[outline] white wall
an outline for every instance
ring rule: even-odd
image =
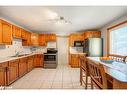
[[[99,30],[102,32],[103,44],[103,50],[104,56],[107,55],[107,28],[108,28],[115,25],[125,21],[127,20],[127,15],[124,16],[106,25],[102,28]]]

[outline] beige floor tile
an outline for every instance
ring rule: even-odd
[[[44,81],[40,87],[40,89],[51,89],[52,87],[52,82],[47,81],[49,82],[45,81]]]
[[[9,86],[12,87],[14,89],[84,89],[84,87],[82,86],[80,86],[79,78],[79,74],[80,74],[79,68],[72,68],[68,65],[64,64],[59,64],[57,68],[58,69],[50,69],[36,68],[31,71],[27,74],[15,82],[11,85]]]
[[[53,82],[52,87],[52,89],[61,89],[62,87],[62,82]]]

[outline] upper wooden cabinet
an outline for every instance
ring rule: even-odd
[[[12,25],[9,23],[5,21],[0,19],[0,44],[10,44],[8,45],[12,44]]]
[[[95,37],[100,38],[101,36],[101,32],[99,31],[87,31],[83,33],[84,39],[91,38],[91,37]]]
[[[22,45],[25,46],[30,46],[31,44],[31,32],[25,32],[25,34],[26,38],[22,40]]]
[[[23,29],[21,29],[21,36],[23,40],[27,40],[27,31]]]
[[[52,41],[56,41],[56,35],[54,34],[45,34],[46,36],[46,41],[48,42]]]
[[[46,37],[46,35],[44,34],[40,34],[39,37],[39,45],[42,46],[47,46]]]
[[[40,45],[39,44],[39,38],[38,40],[39,36],[39,35],[35,33],[31,33],[31,45],[36,46]]]
[[[13,26],[13,31],[12,29],[13,33],[13,37],[18,38],[22,38],[22,34],[21,36],[22,33],[21,28],[14,25]]]
[[[69,46],[74,46],[74,41],[83,41],[83,35],[81,34],[71,34],[69,37]]]
[[[56,41],[56,35],[54,34],[40,34],[39,37],[39,45],[42,46],[47,46],[47,42]]]

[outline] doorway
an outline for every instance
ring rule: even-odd
[[[68,64],[68,37],[64,36],[57,36],[57,41],[58,55],[58,65],[62,65],[63,63],[63,65]]]

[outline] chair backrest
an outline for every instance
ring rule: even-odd
[[[110,54],[109,57],[113,60],[117,61],[118,62],[125,62],[126,56],[116,55]]]
[[[107,87],[107,81],[106,76],[103,65],[99,63],[96,63],[90,60],[88,60],[88,63],[89,73],[93,83],[97,88],[102,89],[106,89]]]
[[[86,61],[86,57],[84,56],[80,56],[80,66],[81,66],[86,69],[87,69]]]

